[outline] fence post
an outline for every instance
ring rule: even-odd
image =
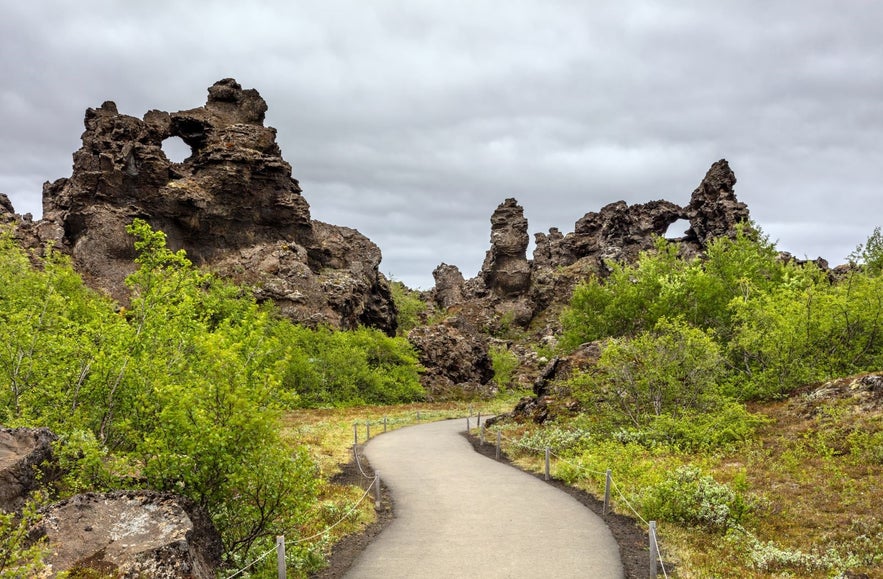
[[[358,423],[354,423],[353,425],[354,443],[354,447],[359,444],[358,443]]]
[[[497,430],[496,445],[496,459],[499,460],[501,455],[501,432]]]
[[[375,471],[375,509],[380,509],[381,505],[381,480],[379,471]]]
[[[481,412],[478,412],[477,417],[477,427],[480,428],[481,426]]]
[[[545,480],[548,481],[550,480],[550,448],[547,446],[545,449]]]
[[[612,479],[611,470],[607,468],[606,475],[603,512],[605,516],[609,513],[610,507],[610,499],[611,483]]]
[[[470,422],[470,417],[467,417],[466,420],[466,431],[467,435],[469,434],[471,429]]]
[[[480,441],[483,446],[485,443],[485,427],[482,425],[479,430],[480,430]]]
[[[370,420],[366,420],[366,441],[370,440]]]
[[[286,573],[287,571],[286,566],[285,543],[284,535],[280,535],[276,537],[277,559],[277,567],[278,579],[286,579]]]
[[[656,521],[649,521],[649,541],[650,561],[649,576],[653,579],[657,578],[657,552],[658,550],[656,532]]]
[[[388,417],[384,416],[383,421],[383,432],[386,433],[387,431],[387,418]]]

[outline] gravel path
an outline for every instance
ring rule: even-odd
[[[569,495],[530,475],[477,454],[463,435],[466,421],[452,420],[421,425],[391,432],[373,439],[365,446],[364,453],[395,498],[396,517],[358,558],[345,576],[349,578],[449,578],[464,577],[499,578],[567,578],[571,577],[620,578],[624,576],[618,545],[603,520]]]

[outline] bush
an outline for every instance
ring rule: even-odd
[[[642,428],[655,417],[665,413],[677,417],[686,412],[695,412],[705,410],[715,398],[718,377],[722,374],[721,358],[718,346],[709,335],[678,320],[672,322],[662,317],[652,332],[645,332],[632,339],[624,338],[607,341],[593,374],[577,376],[571,383],[574,393],[584,404],[600,406],[602,412],[611,413],[623,422]]]
[[[749,506],[739,493],[732,490],[728,485],[716,482],[711,476],[703,475],[696,466],[681,466],[671,476],[662,482],[649,488],[645,494],[643,503],[645,515],[649,518],[688,525],[700,526],[708,530],[722,533],[731,528],[738,526],[749,510]]]
[[[501,390],[506,390],[514,385],[513,381],[515,372],[519,365],[518,357],[506,347],[494,345],[490,348],[488,353],[491,359],[494,375],[494,381]]]

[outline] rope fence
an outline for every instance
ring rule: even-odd
[[[495,454],[497,461],[502,457],[502,444],[504,440],[512,446],[544,456],[545,460],[545,480],[551,480],[551,457],[571,467],[580,475],[605,477],[605,490],[603,512],[605,516],[610,512],[610,499],[611,491],[615,492],[621,501],[636,518],[648,528],[649,550],[650,557],[649,570],[650,577],[656,577],[660,568],[664,577],[668,579],[656,532],[656,521],[646,521],[631,504],[612,476],[611,470],[601,471],[593,470],[567,459],[552,451],[551,447],[536,448],[509,437],[504,437],[500,429],[496,429]],[[371,439],[371,420],[353,423],[353,438],[352,453],[360,476],[371,481],[361,496],[337,521],[318,532],[310,536],[287,542],[291,546],[308,542],[325,536],[352,516],[373,491],[376,509],[381,507],[381,482],[380,473],[369,474],[363,466],[359,451],[359,426],[365,425],[365,442]],[[226,579],[233,579],[240,576],[275,552],[277,556],[277,573],[279,579],[286,579],[286,541],[285,536],[276,536],[276,546],[260,555],[247,565],[227,576]],[[385,417],[372,423],[376,426],[382,426],[382,432],[375,431],[375,436],[387,432],[390,426],[399,426],[413,423],[409,418],[391,419]],[[479,429],[480,441],[482,445],[486,444],[486,428],[482,421],[482,414],[478,412],[475,427]],[[471,408],[466,419],[466,434],[471,434],[473,413]],[[419,423],[422,417],[420,412],[416,412],[416,419]]]
[[[360,475],[365,479],[372,480],[360,498],[334,523],[328,526],[321,531],[310,536],[286,542],[291,546],[308,542],[324,536],[344,522],[357,511],[358,507],[366,500],[374,489],[375,509],[380,509],[382,493],[380,473],[375,471],[374,475],[368,474],[363,467],[358,449],[359,445],[359,424],[364,424],[366,431],[365,441],[370,440],[371,436],[371,421],[367,420],[362,423],[357,422],[353,423],[353,439],[352,452]],[[279,579],[286,579],[287,569],[285,562],[286,540],[284,536],[276,536],[276,546],[256,558],[245,566],[229,575],[224,579],[233,579],[240,576],[275,552],[277,556],[277,573]],[[385,416],[373,424],[382,425],[382,433],[386,432],[390,426],[400,426],[414,423],[411,417],[403,418],[389,418]],[[426,417],[425,413],[416,410],[414,418],[418,423]]]
[[[504,440],[513,446],[545,457],[545,466],[544,477],[547,481],[551,479],[550,459],[553,457],[560,462],[566,464],[575,470],[578,475],[597,476],[603,476],[605,481],[605,488],[603,510],[605,517],[610,511],[610,495],[613,490],[622,502],[635,517],[648,529],[649,573],[649,577],[657,577],[659,568],[665,578],[669,577],[660,551],[658,538],[656,530],[656,521],[647,521],[631,504],[612,476],[612,471],[608,469],[604,471],[593,470],[569,460],[552,451],[551,447],[538,448],[525,444],[518,440],[503,436],[501,430],[496,429],[496,458],[500,460],[502,451],[502,444]],[[484,445],[486,438],[485,426],[481,423],[480,414],[476,426],[479,430],[479,440]],[[467,434],[471,434],[471,421],[467,417]]]

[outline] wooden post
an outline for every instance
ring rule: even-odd
[[[477,427],[480,428],[481,426],[481,412],[478,412],[477,417]]]
[[[649,521],[649,541],[650,561],[649,576],[653,579],[657,578],[657,554],[658,550],[656,532],[656,521]]]
[[[603,514],[606,516],[609,512],[610,508],[610,495],[612,479],[611,470],[607,468],[606,473],[605,489],[604,498]]]
[[[483,446],[485,443],[485,427],[482,425],[480,428],[480,441]]]
[[[383,421],[383,432],[386,433],[387,431],[387,418],[388,417],[384,416]]]
[[[496,445],[496,459],[499,460],[501,455],[501,432],[497,430]]]
[[[466,431],[467,435],[469,434],[471,429],[470,422],[470,417],[467,417],[466,420]]]
[[[366,423],[366,441],[370,440],[370,420],[367,420]]]
[[[420,413],[421,412],[417,411],[416,416],[416,420],[419,422],[421,418]]]
[[[277,559],[277,567],[278,579],[286,579],[287,568],[286,567],[285,542],[284,536],[281,535],[276,537]]]
[[[548,481],[550,480],[550,448],[546,446],[545,451],[545,480]]]
[[[381,480],[379,471],[375,471],[375,509],[380,509],[381,505]]]

